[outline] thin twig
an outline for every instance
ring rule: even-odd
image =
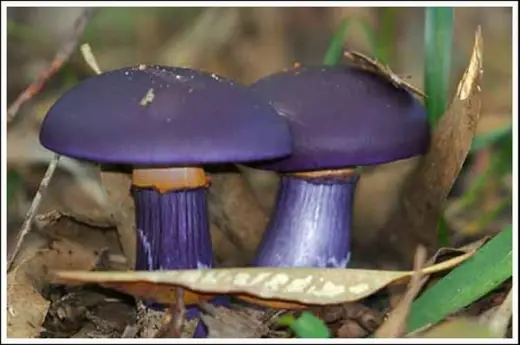
[[[415,298],[419,293],[430,276],[424,276],[422,270],[426,263],[426,249],[420,245],[415,253],[414,266],[414,272],[408,285],[408,288],[405,294],[398,304],[390,314],[387,320],[379,328],[375,333],[376,338],[394,338],[401,337],[405,334],[406,323],[411,304]]]
[[[85,29],[87,24],[94,12],[94,8],[85,8],[76,20],[74,24],[74,28],[70,36],[63,42],[52,61],[46,69],[42,71],[38,77],[23,91],[9,107],[7,111],[7,124],[9,125],[13,119],[14,119],[22,105],[36,95],[53,75],[55,75],[68,60],[76,48],[77,44]]]
[[[175,307],[174,320],[173,320],[176,333],[181,337],[181,333],[182,334],[186,310],[184,302],[184,292],[183,288],[179,287],[176,288],[177,295],[177,299]]]
[[[9,270],[16,256],[20,250],[24,239],[30,231],[33,220],[36,214],[41,203],[42,198],[58,164],[61,155],[55,154],[51,161],[43,178],[41,182],[27,214],[18,234],[16,245],[9,259],[7,269]]]
[[[155,338],[181,338],[183,328],[186,309],[185,310],[184,297],[184,293],[183,288],[177,287],[177,296],[175,305],[170,305],[165,316],[165,320],[161,328],[156,332]]]

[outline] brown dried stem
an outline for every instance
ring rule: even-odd
[[[155,338],[181,338],[183,329],[184,321],[186,310],[184,302],[184,290],[180,287],[176,287],[176,301],[175,305],[170,305],[166,314],[165,315],[165,321],[160,329],[156,332]]]
[[[392,338],[401,337],[405,334],[406,323],[410,308],[413,301],[420,292],[422,288],[428,279],[428,275],[425,276],[422,269],[427,266],[426,259],[426,248],[419,246],[415,254],[414,267],[414,272],[408,285],[408,289],[403,297],[395,308],[390,314],[387,320],[380,327],[374,335],[379,338]]]
[[[32,223],[41,203],[42,198],[53,175],[56,169],[60,159],[60,155],[56,154],[53,157],[41,182],[35,196],[27,213],[24,221],[19,232],[18,232],[16,244],[14,249],[11,253],[11,255],[8,259],[8,263],[7,270],[9,270],[13,262],[20,250],[22,246],[24,239],[28,234],[30,232]]]

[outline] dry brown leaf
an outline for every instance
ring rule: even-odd
[[[212,222],[225,234],[227,238],[234,246],[240,250],[242,264],[247,264],[250,260],[256,249],[260,240],[261,235],[267,224],[268,218],[255,198],[251,190],[240,173],[232,172],[229,173],[219,173],[211,175],[211,185],[208,191],[208,198],[209,210]]]
[[[41,250],[26,250],[18,265],[7,274],[7,331],[8,337],[17,338],[32,338],[38,335],[48,309],[50,302],[43,298],[39,291],[47,281],[49,270],[70,269],[90,270],[96,266],[97,258],[93,251],[89,250],[77,243],[66,240],[58,240],[51,243],[50,248]]]
[[[94,253],[96,256],[103,252],[106,252],[106,259],[109,261],[111,269],[124,269],[126,266],[126,258],[123,256],[119,245],[117,233],[114,227],[98,226],[102,224],[89,223],[73,216],[56,212],[52,212],[48,214],[38,216],[38,218],[51,218],[49,222],[38,232],[43,236],[52,240],[64,240],[71,241],[75,243],[81,243],[82,247]]]
[[[429,152],[421,161],[418,167],[403,189],[398,208],[383,227],[378,237],[385,238],[384,243],[380,243],[381,251],[393,250],[400,258],[403,265],[409,266],[413,259],[413,254],[417,245],[424,244],[431,254],[437,247],[437,231],[438,220],[441,216],[446,198],[461,169],[463,163],[470,149],[480,114],[481,103],[480,98],[481,91],[480,84],[482,73],[482,58],[483,44],[480,26],[475,35],[475,41],[471,58],[467,69],[459,84],[455,97],[444,115],[439,122],[432,136]]]
[[[108,171],[100,169],[100,173],[101,183],[105,191],[108,200],[107,204],[108,210],[116,225],[122,250],[127,259],[128,268],[135,267],[136,243],[135,208],[134,201],[130,193],[131,183],[131,176],[127,173]]]
[[[55,276],[57,281],[67,283],[95,283],[127,293],[139,298],[151,299],[164,304],[170,304],[176,301],[176,287],[183,287],[189,303],[195,303],[200,300],[209,299],[211,295],[237,295],[244,300],[277,308],[302,308],[306,305],[328,305],[356,301],[366,297],[393,283],[399,283],[409,278],[415,271],[391,271],[356,269],[269,267],[250,267],[243,268],[142,272],[101,272],[57,271]],[[423,269],[421,274],[429,274],[449,269],[470,258],[484,242],[480,241],[464,248],[465,252],[461,255]]]
[[[208,328],[208,338],[259,338],[268,333],[269,328],[262,318],[265,312],[259,311],[246,313],[245,310],[232,310],[223,306],[216,307],[207,303],[202,303],[201,307],[206,313],[201,313],[200,317],[204,323]]]
[[[396,87],[405,89],[409,91],[422,98],[425,98],[426,96],[423,91],[414,86],[406,81],[402,79],[393,72],[388,65],[386,65],[359,52],[353,51],[345,51],[344,56],[357,66],[360,68],[370,71],[379,75],[385,78],[389,81]]]

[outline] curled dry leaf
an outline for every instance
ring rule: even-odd
[[[376,292],[387,285],[408,279],[415,271],[391,271],[358,269],[267,267],[252,267],[246,268],[159,271],[151,272],[122,272],[112,271],[106,272],[60,271],[55,272],[56,281],[67,283],[95,283],[127,293],[140,298],[151,299],[164,304],[173,304],[176,300],[176,287],[185,287],[185,303],[190,304],[209,299],[211,295],[235,295],[244,300],[258,304],[276,308],[291,309],[302,308],[306,305],[330,305],[360,300]],[[429,274],[449,269],[470,258],[484,242],[480,241],[464,248],[464,254],[420,270],[422,274]]]
[[[49,280],[47,275],[50,270],[63,269],[72,269],[89,270],[95,267],[97,258],[93,251],[89,250],[77,243],[66,240],[57,240],[52,242],[48,249],[35,250],[27,249],[16,267],[11,270],[7,276],[7,336],[15,338],[35,338],[39,333],[50,303],[39,292]]]
[[[480,81],[482,74],[483,41],[480,26],[475,33],[475,41],[471,58],[465,73],[460,82],[454,99],[441,119],[432,135],[429,152],[423,158],[412,176],[404,186],[398,207],[388,221],[382,228],[379,237],[385,239],[379,251],[387,252],[393,249],[404,265],[409,265],[413,260],[413,254],[417,245],[424,244],[431,254],[437,246],[437,225],[443,210],[446,199],[460,171],[470,149],[480,115],[481,102],[480,98],[481,92]]]
[[[402,79],[393,72],[390,67],[359,52],[353,51],[345,51],[344,56],[360,68],[368,70],[381,76],[389,80],[395,87],[407,89],[409,91],[422,98],[425,98],[426,96],[423,91],[415,87]]]

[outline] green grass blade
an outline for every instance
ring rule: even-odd
[[[412,305],[408,319],[407,330],[409,332],[423,327],[429,324],[434,324],[478,299],[497,287],[512,275],[512,226],[509,226],[493,238],[487,243],[470,259],[454,269],[429,289],[424,292]]]
[[[453,8],[446,7],[442,8],[435,8],[426,8],[425,37],[425,66],[424,89],[427,96],[425,103],[430,123],[433,128],[444,113],[447,105],[447,94],[449,86],[452,55],[453,33]]]
[[[378,43],[379,39],[377,34],[375,31],[366,20],[360,19],[357,22],[365,36],[367,40],[371,56],[379,60],[379,56],[377,55],[379,52]]]
[[[344,47],[343,47],[348,27],[348,20],[344,18],[341,22],[336,32],[333,36],[323,60],[323,65],[336,65],[340,60],[343,54]]]

